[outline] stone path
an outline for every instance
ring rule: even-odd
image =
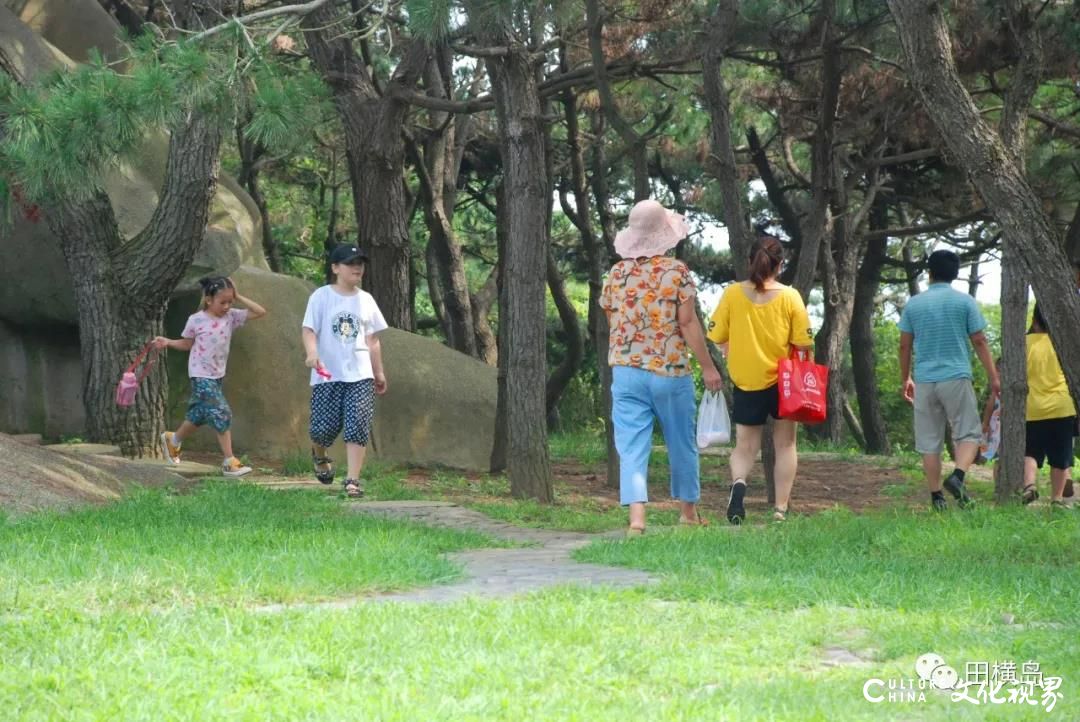
[[[603,534],[592,534],[525,528],[494,520],[482,514],[448,502],[434,501],[377,501],[353,503],[349,507],[354,512],[407,520],[432,526],[482,533],[501,540],[534,545],[526,548],[473,550],[448,554],[448,559],[464,566],[465,578],[457,583],[371,597],[338,600],[316,604],[263,606],[258,611],[273,612],[296,608],[344,608],[363,602],[452,602],[468,597],[494,598],[511,596],[557,585],[571,584],[626,588],[654,583],[657,579],[642,571],[574,562],[570,553],[598,538],[622,536],[620,531]]]

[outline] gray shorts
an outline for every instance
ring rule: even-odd
[[[964,378],[934,383],[915,383],[914,426],[916,450],[921,454],[940,454],[943,450],[947,422],[951,428],[954,442],[977,442],[981,439],[982,427],[971,379]]]

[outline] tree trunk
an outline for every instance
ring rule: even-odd
[[[829,381],[827,391],[827,417],[820,430],[825,438],[834,445],[841,444],[844,425],[843,408],[846,402],[843,365],[853,314],[854,296],[852,288],[851,294],[845,293],[825,298],[825,314],[822,326],[815,338],[815,362],[829,367]]]
[[[499,357],[506,356],[506,412],[511,493],[516,498],[532,498],[547,504],[554,501],[553,487],[545,421],[546,339],[545,287],[549,241],[548,210],[551,201],[545,154],[545,122],[537,83],[528,49],[512,41],[512,34],[505,28],[492,39],[495,45],[507,47],[507,54],[486,60],[495,100],[504,173],[507,235],[505,263],[506,313],[500,316],[500,325],[505,325],[505,342]]]
[[[472,313],[478,358],[490,365],[496,365],[498,361],[498,342],[489,320],[491,309],[498,297],[500,267],[498,263],[490,272],[487,281],[477,292],[471,295]]]
[[[599,295],[602,290],[602,279],[615,255],[614,249],[615,223],[610,204],[610,191],[607,178],[608,166],[603,142],[604,120],[600,114],[594,112],[591,117],[590,129],[597,140],[592,147],[591,160],[592,171],[591,186],[600,222],[601,236],[596,246],[596,256],[590,260],[590,268],[599,268],[599,276],[591,280],[590,284],[596,284],[595,297],[598,312],[593,323],[593,340],[597,355],[597,362],[605,420],[606,454],[606,484],[608,488],[619,488],[620,462],[614,438],[614,427],[611,417],[613,372],[607,361],[608,355],[609,325],[607,315],[598,308]],[[579,202],[579,208],[587,206],[587,196]],[[592,287],[590,293],[592,298],[594,291]]]
[[[889,0],[889,6],[900,34],[905,53],[908,74],[933,122],[949,148],[950,156],[963,168],[1007,238],[1017,246],[1017,255],[1034,289],[1073,397],[1080,398],[1080,338],[1073,332],[1080,324],[1080,297],[1060,239],[1021,169],[995,130],[988,125],[960,80],[952,55],[951,43],[941,4],[935,0]]]
[[[647,157],[647,138],[638,133],[621,115],[607,77],[606,60],[603,50],[603,31],[605,15],[599,0],[585,0],[588,42],[595,80],[602,110],[606,118],[622,139],[632,160],[634,197],[635,203],[650,198],[650,181]]]
[[[711,120],[710,138],[712,162],[715,166],[713,173],[719,187],[723,203],[722,216],[728,231],[729,244],[737,281],[747,278],[747,261],[754,238],[747,221],[746,204],[747,191],[739,177],[735,159],[731,127],[730,95],[722,74],[722,64],[733,43],[738,13],[738,0],[722,0],[708,21],[702,53],[702,62],[705,97]]]
[[[429,245],[435,250],[428,258],[435,261],[444,311],[444,329],[448,343],[452,348],[474,357],[478,356],[474,321],[463,252],[454,232],[452,220],[456,204],[456,182],[460,161],[459,146],[467,143],[467,137],[458,137],[459,125],[451,120],[446,112],[430,111],[432,126],[443,129],[426,140],[423,157],[416,149],[416,164],[424,200],[423,207],[425,222],[430,233]],[[427,87],[430,95],[448,99],[447,82],[442,66],[449,66],[449,47],[440,46],[437,61],[429,64]],[[466,123],[459,129],[468,131]]]
[[[328,4],[307,16],[302,23],[310,57],[322,78],[332,91],[334,102],[343,126],[348,170],[352,187],[359,245],[370,255],[365,281],[389,325],[406,330],[414,329],[410,273],[409,203],[403,182],[405,151],[402,131],[409,105],[389,90],[381,95],[376,91],[364,63],[353,47],[349,36],[334,29],[338,14]],[[410,87],[415,84],[427,62],[430,50],[424,42],[413,39],[388,84]]]
[[[550,428],[557,425],[559,400],[569,384],[580,368],[584,355],[584,346],[577,312],[567,294],[563,280],[554,255],[549,248],[547,267],[547,283],[565,333],[565,351],[562,361],[552,372],[547,381],[546,390],[546,416]]]
[[[574,208],[570,209],[569,204],[564,202],[564,212],[577,228],[580,234],[588,268],[589,305],[587,322],[590,340],[594,352],[601,392],[602,417],[608,449],[607,462],[609,479],[618,484],[619,462],[617,451],[614,447],[614,432],[611,416],[611,368],[608,364],[609,328],[607,313],[600,307],[604,275],[608,269],[610,262],[603,239],[597,237],[593,226],[584,152],[582,145],[576,96],[572,90],[563,94]],[[567,66],[564,54],[562,59],[564,70]],[[601,186],[606,189],[606,183],[601,182]]]
[[[454,333],[447,315],[443,298],[443,292],[436,247],[430,239],[425,251],[426,271],[426,277],[430,301],[439,326],[451,346],[450,340]]]
[[[857,277],[850,336],[850,346],[853,374],[862,428],[865,440],[864,450],[869,454],[886,454],[889,450],[887,431],[882,411],[876,373],[876,353],[874,337],[874,316],[876,308],[875,300],[880,284],[880,273],[883,266],[888,240],[884,237],[874,237],[869,243]]]
[[[222,126],[199,113],[190,113],[171,135],[162,191],[150,223],[131,240],[122,239],[109,198],[100,192],[83,201],[60,198],[46,213],[50,228],[57,235],[71,278],[79,311],[80,345],[83,374],[82,389],[88,436],[92,441],[117,444],[125,456],[159,456],[158,435],[164,430],[167,387],[166,364],[158,363],[140,388],[135,405],[124,409],[115,405],[115,387],[125,369],[152,337],[162,334],[166,304],[202,243],[217,182]]]
[[[259,211],[261,236],[264,255],[271,270],[275,272],[281,272],[282,268],[281,252],[273,236],[268,205],[259,185],[259,178],[262,167],[261,161],[267,151],[262,145],[247,138],[244,131],[250,120],[250,113],[245,122],[236,124],[236,137],[241,163],[237,181],[249,194]]]
[[[821,86],[818,116],[812,142],[811,206],[802,229],[798,260],[793,284],[806,301],[813,286],[822,241],[831,230],[833,220],[831,210],[837,179],[834,143],[836,119],[842,76],[840,52],[835,35],[836,0],[822,0],[815,23],[820,24],[822,36],[820,45],[822,54]]]
[[[845,418],[845,408],[848,404],[845,386],[844,363],[853,317],[860,262],[864,247],[860,226],[872,206],[877,189],[877,169],[866,174],[868,191],[859,212],[852,213],[849,209],[849,183],[857,176],[853,173],[847,183],[841,174],[837,173],[832,190],[831,213],[835,220],[831,233],[823,238],[821,260],[825,313],[824,323],[815,340],[817,362],[829,367],[830,377],[827,392],[828,413],[823,429],[832,444],[841,444]]]
[[[842,406],[842,411],[845,422],[851,434],[859,446],[865,449],[866,445],[866,438],[860,423],[848,399],[845,394]]]
[[[920,288],[918,280],[918,273],[915,269],[916,262],[910,241],[905,241],[902,247],[902,258],[904,262],[907,288],[909,297],[914,297],[920,293]]]
[[[113,260],[111,251],[122,243],[111,205],[107,197],[101,193],[85,201],[58,203],[47,215],[50,226],[60,239],[79,311],[80,351],[83,372],[82,389],[89,441],[116,444],[127,457],[159,456],[158,435],[164,430],[168,382],[165,363],[157,363],[140,387],[134,406],[123,408],[115,404],[115,387],[122,374],[150,339],[163,333],[164,300],[159,300],[155,308],[143,303],[128,308],[129,296]]]
[[[1077,203],[1074,213],[1074,215],[1067,228],[1065,236],[1065,243],[1066,255],[1073,264],[1080,266],[1080,203]]]
[[[969,270],[968,285],[968,295],[973,298],[977,298],[978,288],[981,282],[979,272],[980,263],[977,258],[971,265]]]
[[[1000,300],[1002,313],[1002,357],[1000,370],[1002,390],[1001,397],[1001,439],[995,486],[995,499],[999,504],[1016,499],[1015,493],[1023,487],[1026,428],[1026,404],[1028,389],[1027,383],[1025,327],[1027,319],[1028,289],[1022,266],[1017,256],[1021,249],[1010,238],[1004,237],[1002,244],[1002,280]]]
[[[496,191],[496,230],[499,271],[496,277],[499,318],[497,337],[497,401],[495,423],[495,435],[490,467],[493,473],[506,470],[509,456],[508,391],[508,326],[506,322],[508,315],[508,292],[509,284],[504,270],[508,252],[508,211],[505,182],[498,184]]]

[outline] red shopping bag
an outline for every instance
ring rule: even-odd
[[[792,347],[788,358],[780,360],[778,365],[779,403],[778,413],[781,418],[808,424],[816,424],[825,421],[827,412],[827,403],[828,367],[814,363],[807,351],[800,351]]]

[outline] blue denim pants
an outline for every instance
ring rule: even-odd
[[[623,505],[648,501],[647,480],[654,419],[659,419],[668,453],[671,497],[686,502],[697,502],[700,496],[699,456],[695,438],[696,412],[695,392],[691,376],[672,377],[659,375],[643,369],[614,365],[612,387],[613,405],[612,412],[615,441],[620,460],[620,501]]]

